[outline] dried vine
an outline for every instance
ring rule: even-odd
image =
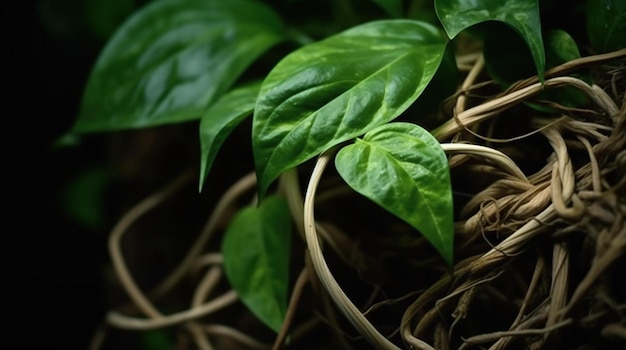
[[[371,216],[351,217],[348,213],[336,222],[336,209],[323,209],[331,203],[359,199],[332,175],[322,178],[322,170],[331,153],[322,156],[315,167],[304,202],[298,188],[280,188],[288,198],[295,221],[302,235],[302,250],[293,253],[302,258],[292,292],[287,321],[275,339],[253,337],[254,332],[225,325],[212,315],[228,308],[241,313],[235,292],[225,287],[219,252],[207,249],[211,238],[222,233],[218,227],[253,189],[256,181],[251,173],[233,185],[216,205],[206,225],[177,268],[150,293],[141,291],[126,265],[121,248],[131,226],[193,179],[188,172],[129,211],[113,229],[108,243],[114,271],[132,304],[112,309],[90,345],[93,350],[103,347],[108,328],[138,331],[180,326],[179,348],[218,349],[246,349],[304,348],[311,334],[334,334],[327,342],[334,348],[357,348],[363,338],[379,349],[466,349],[470,348],[517,349],[572,346],[575,341],[594,349],[626,338],[626,284],[616,268],[623,261],[626,242],[626,94],[623,90],[626,49],[612,53],[584,58],[548,70],[544,84],[532,77],[499,94],[485,97],[489,81],[483,81],[484,61],[475,53],[458,58],[459,69],[467,73],[448,109],[441,112],[451,118],[433,132],[448,153],[459,208],[456,226],[455,265],[451,272],[413,231],[407,244],[393,242],[394,237],[406,237],[407,228],[392,220],[394,227],[387,227],[389,236],[348,231],[345,220],[367,221]],[[574,109],[537,99],[542,91],[566,87],[577,89],[586,95],[590,103],[583,109]],[[168,314],[157,307],[157,301],[194,280],[187,309]],[[403,264],[399,271],[383,271],[404,277],[408,282],[387,285],[371,268],[384,259]],[[566,74],[584,68],[602,70],[604,84],[591,86]],[[530,102],[551,107],[555,112],[513,117],[516,105]],[[349,278],[332,274],[346,265],[365,281],[357,287],[341,284]],[[524,126],[519,129],[505,127],[507,117]],[[387,309],[392,316],[382,321],[373,315]],[[535,163],[527,164],[529,152],[536,152]],[[369,297],[362,296],[363,286],[370,286]],[[568,339],[565,332],[577,332],[578,336]],[[312,210],[322,210],[316,220]],[[295,171],[284,176],[299,176]],[[460,180],[479,179],[474,183]]]

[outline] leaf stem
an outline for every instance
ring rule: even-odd
[[[512,159],[511,159],[505,154],[499,151],[489,147],[479,145],[456,143],[442,143],[441,146],[446,153],[460,153],[471,154],[481,156],[498,164],[505,170],[522,181],[528,183],[530,183],[525,175]]]
[[[322,284],[338,308],[342,313],[350,322],[364,337],[367,341],[379,349],[390,350],[399,350],[399,348],[377,330],[358,309],[350,300],[335,280],[323,256],[321,245],[317,235],[314,214],[314,202],[316,190],[324,170],[328,163],[332,158],[335,152],[336,147],[320,155],[317,161],[307,187],[304,204],[304,225],[306,242],[309,250],[313,266]]]
[[[523,102],[549,88],[556,88],[566,86],[572,86],[582,91],[595,103],[605,111],[608,115],[612,116],[616,115],[618,111],[614,105],[598,95],[594,88],[590,86],[585,82],[579,79],[565,76],[566,77],[557,77],[545,80],[543,84],[539,82],[509,93],[459,113],[455,118],[449,120],[431,132],[439,141],[444,140],[449,138],[456,133],[462,130],[496,115],[505,110],[515,105]]]

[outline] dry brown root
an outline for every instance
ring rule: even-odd
[[[444,276],[416,299],[406,310],[402,323],[404,342],[412,348],[420,348],[417,339],[426,340],[438,349],[473,348],[510,349],[564,348],[616,346],[618,339],[626,341],[623,330],[626,323],[626,285],[617,266],[624,266],[625,212],[624,150],[626,146],[626,114],[623,101],[614,101],[598,86],[581,89],[596,96],[588,96],[596,104],[583,112],[564,110],[561,118],[533,120],[533,125],[544,137],[551,150],[542,168],[529,176],[530,183],[520,181],[475,158],[469,159],[465,156],[451,159],[452,170],[474,178],[488,174],[495,179],[466,202],[461,211],[462,222],[457,225],[457,254],[467,257],[456,265],[454,276]],[[489,126],[501,113],[502,105],[509,107],[507,97],[520,98],[519,90],[513,90],[498,98],[501,102],[491,105],[494,111],[484,108],[488,103],[463,111],[467,123],[456,130],[465,130],[464,136],[456,135],[455,140],[493,143],[493,136],[482,137],[477,130],[494,130]],[[569,84],[568,79],[556,77],[552,80]],[[443,136],[454,128],[443,127]],[[437,336],[445,329],[445,337]],[[515,141],[508,148],[514,150]],[[578,334],[574,338],[565,334]],[[468,113],[477,109],[480,113]],[[531,86],[527,83],[517,87]]]

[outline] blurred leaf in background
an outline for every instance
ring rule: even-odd
[[[38,4],[37,11],[46,32],[54,38],[70,41],[83,41],[88,40],[103,43],[108,39],[122,22],[140,6],[148,1],[134,0],[41,0]]]

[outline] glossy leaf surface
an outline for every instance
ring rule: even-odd
[[[371,130],[361,139],[356,139],[355,143],[342,148],[336,156],[335,163],[338,172],[350,187],[408,223],[422,234],[437,250],[451,267],[453,259],[453,211],[452,194],[448,162],[445,154],[437,140],[423,128],[411,123],[390,123]]]
[[[586,26],[587,34],[593,48],[599,53],[603,53],[626,48],[626,1],[622,0],[586,0]]]
[[[201,118],[208,106],[229,89],[243,71],[266,50],[283,39],[284,32],[280,20],[271,9],[256,1],[246,0],[223,1],[219,0],[163,0],[150,3],[130,17],[116,32],[100,55],[91,73],[83,97],[80,115],[74,128],[74,132],[106,131],[120,129],[146,127]]]
[[[221,146],[231,132],[246,118],[252,114],[260,87],[260,81],[235,89],[224,95],[213,105],[207,111],[202,117],[200,124],[201,159],[200,186],[200,191]]]
[[[222,249],[224,268],[227,277],[230,283],[248,309],[270,328],[278,332],[283,322],[286,313],[288,298],[289,262],[290,248],[291,218],[286,201],[277,196],[270,196],[258,206],[249,206],[238,213],[228,227],[222,242]]]
[[[464,30],[474,25],[488,21],[497,21],[505,23],[512,28],[523,38],[531,53],[538,75],[542,78],[545,66],[545,56],[542,35],[538,1],[533,0],[435,0],[436,12],[450,39],[455,37]]]
[[[389,122],[405,110],[422,92],[438,68],[446,47],[447,41],[436,28],[426,23],[409,20],[386,20],[372,22],[352,28],[319,42],[308,45],[288,55],[272,70],[263,83],[255,109],[253,123],[253,147],[260,193],[262,197],[269,185],[283,172],[298,165],[335,145],[363,134],[374,127]]]

